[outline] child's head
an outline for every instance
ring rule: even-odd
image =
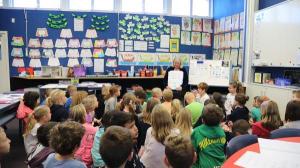
[[[82,137],[83,137],[85,130],[83,126],[80,123],[72,121],[67,121],[58,124],[50,130],[50,140],[49,142],[52,149],[57,153],[62,156],[73,155],[80,145]]]
[[[160,104],[160,103],[159,99],[152,98],[148,100],[146,106],[146,107],[143,112],[142,114],[143,118],[143,121],[149,124],[151,124],[151,115],[152,111],[155,106],[155,105]]]
[[[59,105],[63,105],[65,104],[67,99],[65,95],[65,91],[58,89],[53,90],[50,94],[50,97],[47,98],[47,104],[50,108],[53,104]]]
[[[159,104],[153,108],[153,110],[151,116],[151,120],[153,131],[153,135],[157,141],[163,143],[165,139],[171,132],[171,131],[174,127],[174,123],[168,111],[163,105]]]
[[[234,136],[242,135],[250,133],[248,132],[250,128],[250,123],[249,125],[248,121],[241,119],[238,120],[233,123],[232,129],[232,133],[234,134]]]
[[[128,129],[118,126],[110,126],[105,132],[102,136],[101,139],[101,144],[99,152],[100,153],[103,160],[108,168],[116,168],[123,167],[128,159],[130,159],[132,153],[133,143],[132,138],[131,140],[131,135]],[[113,152],[113,151],[117,151],[118,152]]]
[[[270,101],[271,100],[266,100],[268,101],[263,101],[260,107],[260,109],[263,116],[266,112],[268,104]]]
[[[113,115],[114,111],[112,112],[108,112],[104,113],[101,119],[101,121],[102,127],[106,128],[110,126],[111,124],[111,119]]]
[[[235,104],[237,105],[244,106],[249,99],[250,98],[242,93],[238,93],[235,97]]]
[[[9,153],[10,149],[10,144],[11,140],[8,138],[7,137],[5,132],[3,128],[1,126],[0,128],[0,155],[4,154]]]
[[[120,91],[121,89],[119,85],[112,85],[109,89],[110,98],[111,97],[116,97],[120,96]]]
[[[298,100],[299,102],[300,98],[300,90],[294,90],[293,93],[293,100]]]
[[[70,97],[72,97],[75,93],[77,91],[77,87],[73,85],[70,85],[67,87],[67,91]]]
[[[192,118],[190,110],[186,109],[187,108],[182,108],[178,114],[176,118],[175,124],[176,128],[178,128],[179,129],[181,134],[185,136],[190,137],[192,132],[192,126],[193,128],[192,122]]]
[[[262,114],[262,126],[267,129],[270,130],[274,130],[279,128],[282,124],[282,122],[280,116],[278,107],[276,102],[275,102],[271,100],[271,101],[268,102],[267,105],[266,111],[263,113]]]
[[[203,82],[202,82],[200,83],[199,83],[197,87],[198,87],[198,92],[201,96],[202,95],[207,92],[208,87],[207,83]]]
[[[44,93],[45,98],[48,98],[53,90],[52,88],[49,88],[45,90],[45,95]]]
[[[123,112],[113,112],[113,113],[110,120],[110,125],[115,125],[124,127],[129,129],[132,137],[133,142],[135,143],[137,142],[138,134],[138,130],[135,124],[134,115],[129,113]]]
[[[89,95],[82,100],[82,104],[83,104],[85,108],[87,113],[94,111],[98,106],[98,102],[96,96],[94,95]]]
[[[223,95],[222,94],[218,92],[214,92],[212,95],[212,97],[215,101],[217,105],[218,104],[219,107],[223,108],[224,106],[224,102]]]
[[[207,99],[206,101],[205,99],[204,105],[211,104],[216,104],[216,101],[213,99]]]
[[[69,118],[73,121],[83,124],[86,122],[86,112],[85,108],[83,104],[80,104],[76,105],[70,108]]]
[[[171,115],[174,122],[176,120],[176,116],[177,116],[179,112],[182,107],[182,104],[180,100],[178,99],[173,99],[171,103]]]
[[[152,96],[153,98],[157,98],[157,99],[161,100],[162,96],[162,90],[160,88],[156,87],[152,89]]]
[[[293,100],[289,102],[286,107],[285,116],[285,121],[289,122],[294,121],[299,121],[300,119],[300,101],[296,100]]]
[[[43,105],[35,108],[33,113],[29,115],[29,121],[27,125],[26,126],[24,136],[27,136],[34,127],[37,122],[41,124],[44,124],[50,121],[51,118],[51,114],[49,106]]]
[[[104,85],[103,85],[101,90],[101,94],[106,101],[110,96],[110,92],[109,92],[111,85],[106,85],[108,84]]]
[[[181,168],[185,167],[187,168],[191,167],[194,162],[196,161],[197,157],[193,146],[189,137],[185,137],[181,135],[170,134],[166,139],[164,145],[165,143],[165,160],[164,160],[167,167],[177,168]]]
[[[136,106],[136,96],[132,93],[127,93],[123,95],[122,101],[120,107],[120,111],[122,111],[123,109],[123,111],[127,109],[130,113],[135,114]]]
[[[235,94],[238,93],[244,93],[244,89],[241,83],[237,81],[233,81],[229,83],[229,85],[228,89],[229,93]]]
[[[23,97],[23,99],[24,105],[28,107],[33,110],[39,103],[39,97],[40,97],[38,92],[30,91],[29,91],[25,93]]]
[[[88,96],[88,93],[85,91],[78,91],[72,96],[72,100],[71,107],[72,107],[76,105],[81,104],[83,99]]]
[[[205,106],[204,109],[202,116],[203,121],[205,125],[211,126],[215,126],[219,125],[221,121],[223,118],[223,114],[222,110],[218,105],[214,104],[209,104]]]
[[[146,92],[142,89],[144,88],[139,88],[134,91],[134,95],[136,96],[137,102],[136,100],[137,104],[143,105],[143,104],[147,98]]]
[[[50,133],[51,129],[56,125],[59,123],[56,122],[49,122],[45,124],[40,126],[37,131],[37,136],[38,142],[44,146],[45,147],[49,147]]]
[[[184,97],[184,98],[187,103],[188,104],[189,104],[195,101],[195,95],[191,92],[187,92]]]
[[[171,89],[164,89],[163,92],[163,97],[164,101],[169,102],[171,102],[173,98],[173,93]]]

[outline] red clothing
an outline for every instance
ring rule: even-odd
[[[253,124],[252,127],[252,134],[259,136],[257,137],[265,138],[269,138],[270,134],[271,131],[267,129],[262,126],[262,122],[257,122]]]
[[[33,110],[26,106],[22,100],[21,100],[18,108],[16,116],[18,119],[22,119],[24,122],[26,126],[28,122],[28,116],[33,113]]]

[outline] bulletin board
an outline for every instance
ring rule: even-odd
[[[134,64],[135,69],[143,67],[146,65],[169,67],[174,57],[180,57],[183,61],[185,66],[189,65],[189,58],[191,55],[204,54],[207,60],[212,58],[212,19],[205,19],[205,23],[210,26],[203,27],[204,19],[198,18],[191,18],[151,15],[116,13],[89,12],[56,11],[47,10],[0,9],[0,30],[9,31],[9,50],[10,76],[19,76],[18,70],[26,68],[32,68],[39,71],[41,66],[58,65],[65,67],[70,67],[75,64],[85,64],[87,68],[87,74],[92,75],[97,71],[106,73],[115,70],[127,70]],[[142,31],[143,32],[154,29],[153,24],[157,24],[155,34],[150,31],[152,39],[133,38],[129,39],[124,38],[120,24],[124,21],[126,17],[130,19],[125,21],[125,25],[130,22],[137,25],[137,18],[141,19],[149,17],[147,22],[149,27]],[[130,62],[131,57],[140,61]],[[85,47],[81,46],[84,40]],[[133,31],[127,34],[132,35]],[[89,30],[94,28],[96,31]],[[134,33],[139,32],[136,29]],[[180,30],[175,32],[171,30]]]

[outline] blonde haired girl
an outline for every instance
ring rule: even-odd
[[[75,93],[72,97],[72,102],[70,107],[72,107],[76,105],[81,104],[83,99],[88,96],[88,93],[85,91],[79,91],[75,92]]]
[[[269,138],[270,134],[270,132],[279,128],[283,124],[281,119],[280,116],[278,108],[277,103],[273,101],[267,101],[262,103],[262,108],[263,106],[262,113],[262,120],[253,124],[252,127],[252,134],[254,134],[258,136],[259,137],[265,138]]]
[[[123,97],[121,101],[117,106],[117,110],[119,111],[123,111],[128,112],[134,115],[136,114],[135,109],[136,111],[136,100],[137,100],[136,96],[132,93],[126,93]]]
[[[81,143],[79,147],[75,153],[74,157],[83,162],[84,162],[87,167],[91,167],[92,165],[92,161],[91,150],[93,145],[94,139],[94,137],[98,129],[90,124],[88,123],[86,123],[86,112],[85,108],[83,104],[79,104],[72,107],[71,106],[69,118],[74,121],[78,122],[83,125],[84,129],[85,127],[85,132],[83,137],[82,138]]]
[[[38,142],[37,137],[37,130],[41,125],[45,124],[50,121],[51,117],[50,109],[48,106],[42,105],[44,106],[39,106],[35,108],[33,113],[29,115],[29,122],[25,129],[25,133],[24,134],[23,133],[25,150],[27,154],[30,154],[36,146]]]
[[[50,107],[51,115],[52,113],[51,120],[52,121],[57,122],[61,122],[66,120],[68,117],[68,112],[64,105],[65,104],[67,99],[65,95],[65,91],[63,91],[59,89],[56,89],[51,92],[50,97],[47,98],[47,102],[46,104]]]
[[[174,122],[175,122],[176,118],[176,117],[178,114],[181,108],[183,108],[180,100],[178,99],[174,99],[171,103],[171,115]]]
[[[86,112],[86,122],[90,124],[94,121],[95,110],[98,106],[98,102],[96,96],[94,95],[90,95],[88,96],[82,100],[82,104],[84,105]],[[98,120],[96,120],[97,122],[98,124]]]
[[[192,122],[191,123],[192,119],[190,110],[186,109],[187,108],[182,108],[178,114],[176,118],[175,125],[175,127],[179,129],[181,134],[184,136],[189,137],[190,137],[193,129]]]
[[[148,168],[165,167],[164,164],[163,157],[165,153],[165,148],[164,141],[167,136],[173,132],[179,134],[179,130],[174,128],[174,123],[168,111],[163,105],[159,104],[154,107],[154,108],[151,115],[151,121],[152,127],[150,127],[147,131],[145,143],[145,148],[141,158],[141,162]]]

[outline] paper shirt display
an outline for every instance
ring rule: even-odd
[[[46,28],[37,28],[36,33],[36,37],[48,37],[48,32]]]
[[[58,48],[67,48],[67,43],[66,39],[57,39],[55,43],[55,47]]]
[[[40,53],[39,49],[30,49],[29,52],[29,57],[34,58],[40,58],[41,57],[41,53]]]
[[[91,39],[83,39],[81,43],[81,47],[84,48],[93,48],[93,44]]]
[[[82,58],[87,57],[93,57],[91,50],[92,49],[81,49],[80,57],[84,57]]]
[[[72,38],[73,36],[72,37],[72,33],[71,29],[62,29],[60,35],[61,38]]]
[[[43,39],[42,43],[42,47],[45,48],[53,48],[54,47],[53,40],[51,39]]]
[[[41,63],[40,59],[31,59],[29,63],[29,66],[35,68],[40,68],[42,66]]]
[[[11,52],[11,56],[16,57],[23,57],[24,56],[23,51],[23,49],[21,48],[13,48]]]
[[[71,48],[80,48],[80,43],[79,39],[70,39],[69,42],[68,47]]]
[[[98,37],[97,32],[95,29],[87,29],[85,36],[87,38],[97,38]]]
[[[92,58],[82,58],[81,64],[82,64],[86,67],[93,67],[93,63]]]
[[[68,57],[73,58],[78,58],[79,57],[79,53],[78,49],[69,49],[68,53]]]
[[[41,47],[40,40],[37,38],[31,38],[29,41],[28,47],[34,48],[38,48]]]
[[[43,57],[49,58],[50,57],[54,57],[53,49],[43,49],[42,56]]]
[[[75,65],[79,65],[79,62],[77,58],[69,58],[68,63],[68,67],[74,67]]]
[[[60,66],[60,63],[58,58],[49,58],[48,62],[48,66]]]
[[[24,67],[25,65],[24,64],[24,60],[21,58],[14,58],[12,64],[13,67]]]
[[[13,36],[11,44],[13,46],[20,46],[18,47],[24,46],[24,42],[23,37],[17,36]]]
[[[95,48],[101,48],[106,47],[106,45],[105,40],[95,40],[94,45]]]
[[[64,49],[56,49],[55,53],[55,57],[58,58],[62,58],[67,57],[66,50]]]

